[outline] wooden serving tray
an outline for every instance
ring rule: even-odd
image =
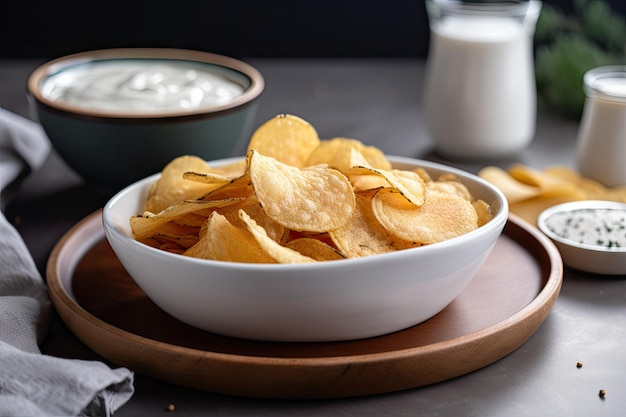
[[[271,343],[231,338],[196,329],[173,318],[152,303],[123,268],[105,240],[99,210],[79,222],[55,245],[47,266],[47,277],[51,298],[63,321],[85,344],[107,360],[153,378],[196,389],[220,393],[263,398],[290,399],[336,398],[376,394],[415,388],[457,377],[491,364],[514,351],[532,335],[548,315],[559,293],[562,282],[563,266],[558,250],[539,230],[511,214],[503,233],[486,262],[472,281],[450,305],[435,317],[408,329],[379,337],[352,341],[319,343]]]

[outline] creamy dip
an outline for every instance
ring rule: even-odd
[[[565,239],[575,242],[588,245],[601,246],[607,248],[621,248],[626,247],[626,211],[622,210],[603,208],[589,208],[555,213],[547,218],[545,223],[547,228],[557,235]]]
[[[43,84],[42,93],[47,99],[94,109],[122,111],[137,113],[154,113],[175,110],[190,110],[198,108],[223,105],[242,95],[245,89],[242,85],[218,73],[211,71],[209,66],[187,62],[178,63],[155,60],[114,60],[110,61],[92,62],[66,69],[49,77]]]

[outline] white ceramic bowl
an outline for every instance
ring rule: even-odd
[[[210,160],[235,156],[241,153],[254,127],[259,98],[264,90],[264,79],[258,70],[241,60],[206,52],[168,48],[122,48],[83,52],[62,57],[46,62],[34,70],[28,79],[27,92],[36,115],[57,152],[88,184],[114,192],[159,170],[171,160],[180,155],[191,154]],[[219,80],[231,89],[239,88],[244,91],[240,95],[212,94],[217,88]],[[200,92],[208,89],[207,85],[214,87],[208,92]],[[197,74],[197,82],[190,77]],[[217,97],[230,97],[222,100]]]
[[[276,341],[332,341],[364,338],[381,335],[411,327],[433,316],[445,308],[473,278],[500,236],[508,217],[508,205],[505,197],[496,187],[472,174],[435,163],[405,158],[389,157],[396,168],[423,167],[436,177],[439,173],[451,172],[457,175],[474,195],[490,204],[494,215],[492,220],[470,233],[428,246],[361,258],[305,264],[246,264],[195,259],[165,252],[140,243],[130,237],[129,217],[141,212],[149,187],[158,178],[157,174],[130,185],[112,198],[104,207],[103,219],[106,236],[120,261],[142,289],[161,308],[183,322],[214,333],[242,338]],[[210,163],[217,166],[220,161]]]
[[[626,204],[617,202],[597,200],[586,200],[559,204],[544,210],[538,217],[538,228],[553,241],[561,253],[564,263],[570,267],[583,271],[601,274],[620,275],[626,274],[626,229],[619,231],[619,227],[613,227],[608,223],[613,223],[615,219],[621,219],[621,224],[626,224]],[[621,244],[616,244],[614,239],[605,239],[614,233],[621,234]],[[568,218],[573,220],[566,226],[569,236],[563,231],[563,224]],[[607,223],[612,232],[607,232],[603,223]],[[580,218],[578,227],[574,228],[573,223]],[[595,230],[598,225],[601,229],[600,234]],[[581,231],[585,231],[585,239],[581,235]]]

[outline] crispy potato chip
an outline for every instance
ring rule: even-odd
[[[300,231],[322,232],[332,230],[342,226],[349,221],[355,207],[355,196],[352,186],[345,175],[338,171],[323,165],[318,165],[301,169],[283,163],[273,158],[265,156],[254,150],[249,152],[249,172],[253,188],[261,205],[268,216],[289,229]]]
[[[490,208],[490,205],[483,200],[480,199],[472,201],[472,205],[477,213],[477,223],[479,227],[485,224],[494,218]]]
[[[524,184],[527,184],[531,186],[538,187],[543,190],[558,187],[564,182],[562,180],[548,175],[541,171],[519,163],[515,163],[509,167],[508,172],[511,177]]]
[[[537,216],[545,209],[559,203],[589,199],[620,201],[626,202],[626,187],[609,188],[594,180],[584,177],[574,170],[566,167],[558,166],[549,167],[541,171],[518,163],[511,166],[508,172],[500,168],[492,167],[486,167],[479,172],[479,176],[491,182],[503,191],[509,203],[510,211],[532,224],[536,224]]]
[[[207,233],[201,234],[200,233],[198,242],[184,251],[182,255],[196,258],[205,259],[215,260],[215,256],[213,253],[209,243],[210,238],[207,227]],[[208,226],[208,220],[207,223]]]
[[[389,182],[375,170],[376,170],[359,150],[355,149],[351,149],[350,156],[349,167],[345,173],[348,177],[353,186],[356,191],[366,190],[389,186]],[[358,166],[370,168],[375,171],[352,172],[350,169],[353,167],[360,167]]]
[[[429,182],[433,181],[433,180],[430,174],[423,168],[416,168],[412,170],[412,171],[418,174],[422,179],[425,183],[429,183]]]
[[[243,228],[247,227],[239,215],[239,210],[243,210],[262,227],[264,228],[269,237],[278,242],[282,241],[288,231],[284,226],[276,222],[266,214],[260,204],[256,195],[252,194],[251,196],[232,205],[220,208],[219,212],[227,218],[230,223],[237,227]]]
[[[599,182],[582,176],[573,170],[563,167],[549,167],[544,170],[544,174],[566,183],[572,184],[579,190],[585,193],[587,199],[606,199],[610,189]]]
[[[233,199],[208,201],[196,200],[186,200],[169,207],[156,214],[148,212],[146,212],[141,215],[136,215],[131,217],[130,222],[131,230],[135,238],[139,240],[149,238],[156,234],[159,228],[165,223],[176,220],[188,214],[208,208],[212,209],[232,204],[238,201],[238,199],[232,198]]]
[[[431,191],[441,192],[458,196],[468,201],[472,202],[473,196],[464,184],[458,181],[454,180],[447,180],[445,181],[433,181],[426,183],[426,187]]]
[[[381,189],[372,198],[372,211],[383,227],[391,233],[404,240],[426,244],[430,244],[442,241],[470,232],[478,227],[478,216],[472,204],[466,200],[457,196],[448,194],[427,192],[424,204],[418,207],[412,204],[395,192],[391,192],[386,189]]]
[[[384,228],[382,226],[372,212],[370,198],[357,194],[356,199],[356,208],[350,222],[344,226],[335,230],[328,232],[337,248],[349,258],[368,256],[419,246],[417,243],[405,241],[392,234]]]
[[[203,209],[196,212],[186,214],[171,221],[174,223],[183,226],[188,226],[198,228],[202,227],[205,222],[207,218],[207,215],[204,215],[204,211],[209,209]],[[212,211],[210,209],[209,213]]]
[[[365,165],[380,169],[391,169],[392,165],[381,150],[375,147],[366,145],[359,140],[347,138],[339,137],[321,141],[318,147],[314,149],[306,162],[307,166],[326,164],[346,174],[353,165],[353,150],[357,151],[367,163],[360,165]]]
[[[163,242],[165,243],[161,243],[158,247],[158,249],[169,252],[179,254],[183,254],[185,250],[185,248],[183,248],[176,244],[171,242]]]
[[[219,187],[211,191],[207,194],[201,197],[202,200],[217,200],[233,198],[247,198],[252,194],[253,190],[249,174],[247,172],[241,176],[231,180],[230,182]]]
[[[626,202],[626,186],[616,186],[618,187],[609,188],[611,189],[607,190],[607,195],[606,199],[614,201],[622,202]]]
[[[240,159],[232,162],[217,166],[212,167],[212,172],[229,178],[234,179],[240,177],[244,175],[247,169],[247,165],[245,159]]]
[[[314,238],[302,237],[290,241],[285,244],[285,246],[317,261],[324,261],[345,259],[346,257],[333,247],[322,241]]]
[[[271,258],[280,263],[301,263],[316,262],[314,259],[304,255],[294,250],[281,245],[269,237],[264,229],[260,226],[249,216],[243,211],[243,210],[239,210],[239,215],[248,228],[250,232],[254,237],[260,246]]]
[[[293,166],[301,168],[305,167],[308,159],[312,151],[319,145],[320,141],[318,134],[314,127],[306,121],[296,116],[288,114],[279,114],[262,125],[253,133],[248,145],[247,151],[254,150],[266,156],[274,158],[281,162]]]
[[[395,169],[389,170],[384,170],[363,166],[353,166],[350,170],[351,175],[359,174],[370,175],[374,173],[379,175],[387,181],[391,187],[405,198],[413,205],[420,206],[424,203],[426,186],[422,178],[416,173],[412,171],[399,170]]]
[[[478,175],[492,184],[499,188],[506,197],[509,203],[512,203],[534,197],[540,194],[541,190],[538,186],[525,184],[512,177],[506,170],[493,166],[483,168],[479,171]]]
[[[182,248],[188,248],[194,245],[198,240],[199,227],[186,226],[171,222],[166,222],[161,224],[157,231],[152,236],[152,238],[156,239],[160,242],[170,242],[175,244]]]
[[[302,232],[286,229],[287,233],[283,237],[279,243],[287,245],[289,241],[302,238],[311,238],[322,241],[324,243],[337,249],[331,239],[328,233],[324,232]]]
[[[253,263],[275,263],[275,261],[263,250],[254,237],[248,230],[237,227],[231,224],[226,217],[217,212],[213,212],[207,221],[208,223],[206,236],[201,243],[208,247],[202,250],[213,259],[223,261]],[[193,255],[192,250],[184,253],[189,256]]]
[[[222,175],[213,173],[203,172],[188,171],[183,174],[183,179],[197,182],[215,186],[215,188],[231,182],[231,178],[226,177]]]
[[[567,202],[582,200],[585,198],[577,198],[570,193],[565,193],[563,194],[554,194],[548,197],[544,196],[540,196],[517,202],[510,204],[510,211],[514,213],[531,224],[537,225],[537,218],[542,211],[554,205]]]
[[[175,158],[162,169],[161,175],[151,188],[144,207],[144,211],[148,211],[153,213],[157,213],[168,207],[185,200],[190,200],[198,198],[205,194],[215,187],[214,185],[209,185],[183,179],[183,174],[188,171],[209,172],[211,169],[204,159],[191,155],[186,155]]]

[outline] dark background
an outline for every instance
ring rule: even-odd
[[[211,0],[97,1],[80,0],[36,2],[27,0],[10,0],[3,5],[0,27],[0,58],[54,58],[65,54],[94,49],[114,47],[176,47],[203,50],[238,57],[423,57],[427,53],[429,37],[424,0],[295,0],[291,1]],[[572,11],[573,0],[544,0],[565,11]],[[595,1],[608,1],[617,12],[626,13],[626,0],[590,0]]]

